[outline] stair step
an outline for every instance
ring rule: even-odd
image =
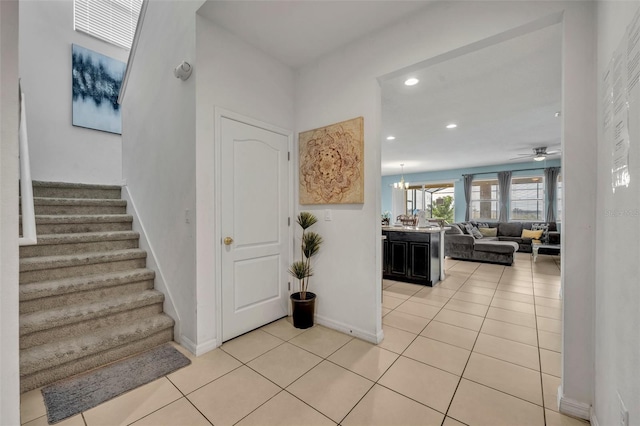
[[[139,234],[132,231],[132,216],[126,214],[127,202],[121,199],[121,186],[33,181],[33,187],[38,245],[20,247],[20,359],[21,391],[25,392],[67,377],[84,372],[144,351],[173,339],[174,320],[162,312],[165,295],[153,289],[155,273],[146,268],[146,251],[139,249]]]
[[[20,284],[24,284],[42,281],[46,281],[78,276],[101,274],[132,269],[145,268],[147,252],[140,249],[128,249],[103,252],[82,253],[70,255],[34,257],[20,259]]]
[[[20,362],[21,386],[21,392],[25,392],[66,377],[86,371],[135,354],[172,340],[174,321],[164,313],[136,321],[136,323],[101,329],[86,335],[68,339],[64,339],[44,345],[37,346],[21,351]]]
[[[52,234],[38,235],[38,241],[37,245],[20,247],[20,257],[24,258],[28,257],[45,256],[63,255],[87,252],[96,252],[137,248],[138,247],[139,233],[132,231],[114,231],[110,232],[99,232]]]
[[[44,234],[74,233],[93,232],[124,231],[131,229],[133,219],[131,215],[121,214],[116,214],[112,215],[35,215],[37,235]]]
[[[111,297],[125,295],[154,288],[154,271],[147,269],[136,269],[105,274],[85,276],[19,285],[20,309],[20,314],[24,314],[71,305],[96,302]]]
[[[32,181],[34,197],[63,198],[80,198],[103,199],[121,199],[121,187],[114,185],[102,185],[56,182],[52,182]]]
[[[101,215],[110,214],[126,214],[127,201],[118,199],[99,199],[77,198],[56,198],[34,197],[34,206],[36,215],[76,215],[97,214]]]
[[[67,306],[34,313],[20,315],[20,348],[25,349],[33,346],[46,344],[56,340],[69,338],[98,330],[105,327],[111,327],[121,324],[131,323],[140,319],[161,313],[164,294],[155,290],[147,290],[138,293],[109,298],[92,303]]]

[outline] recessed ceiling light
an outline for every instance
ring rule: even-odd
[[[405,85],[410,86],[416,85],[419,81],[417,78],[412,78],[414,77],[407,79],[404,83]]]
[[[556,118],[559,117],[560,117],[561,113],[560,111],[556,111],[558,112],[554,112],[556,113],[554,114]]]
[[[389,141],[397,139],[394,137],[396,136],[387,136],[386,140],[390,140]]]
[[[457,127],[457,124],[453,123],[449,124],[445,127],[448,129],[453,129]]]

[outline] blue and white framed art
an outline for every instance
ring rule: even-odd
[[[113,133],[121,134],[122,130],[121,108],[117,101],[121,84],[123,80],[126,67],[125,63],[77,45],[72,44],[72,125]]]

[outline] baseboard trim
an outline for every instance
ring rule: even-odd
[[[562,384],[558,388],[558,402],[559,412],[571,416],[587,420],[591,419],[591,405],[565,397],[562,388]]]
[[[184,336],[180,336],[178,342],[193,354],[196,356],[199,356],[211,351],[218,347],[217,339],[212,339],[202,343],[203,344],[196,344],[190,339]]]
[[[140,219],[134,200],[127,186],[122,186],[122,198],[127,201],[127,213],[133,215],[133,220],[132,229],[140,234],[139,243],[140,248],[147,252],[147,268],[155,271],[156,275],[154,283],[154,288],[165,295],[165,300],[163,306],[163,311],[175,321],[174,330],[174,336],[181,336],[181,318],[175,306],[174,299],[168,286],[161,268],[158,262],[154,249],[147,238],[147,234],[144,225]]]
[[[376,344],[382,341],[383,335],[383,331],[381,330],[376,334],[370,333],[360,329],[348,325],[319,315],[315,315],[315,322],[320,325],[324,326],[361,339],[372,343]]]
[[[596,416],[595,410],[592,406],[590,412],[590,419],[591,426],[599,426],[599,423]]]

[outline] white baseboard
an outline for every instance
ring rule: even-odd
[[[563,393],[562,386],[558,386],[558,402],[559,412],[567,415],[587,420],[591,419],[591,405],[565,397]]]
[[[179,336],[178,343],[179,343],[196,356],[199,356],[208,352],[218,347],[217,339],[212,339],[201,344],[197,345],[190,339],[184,336]]]
[[[590,417],[589,421],[590,419],[591,426],[599,426],[599,423],[596,416],[595,410],[592,406],[591,408]]]
[[[155,252],[146,235],[146,231],[138,213],[135,203],[127,186],[122,186],[122,198],[127,201],[127,213],[133,215],[133,220],[132,229],[140,234],[139,243],[139,247],[147,252],[147,256],[146,260],[147,268],[156,272],[154,284],[154,288],[164,294],[165,298],[163,306],[164,313],[168,315],[175,321],[174,330],[174,336],[181,336],[181,321],[180,316],[175,306],[174,300],[156,256]]]
[[[324,326],[361,339],[375,344],[379,343],[383,339],[383,334],[382,330],[377,334],[370,333],[365,331],[348,325],[340,322],[336,321],[317,315],[315,315],[315,322],[320,325]]]

